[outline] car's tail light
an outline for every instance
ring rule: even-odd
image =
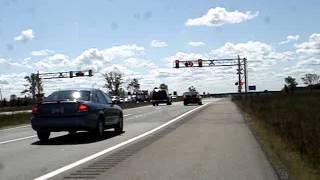
[[[79,109],[77,110],[82,111],[88,111],[89,110],[89,106],[85,104],[80,104],[79,107]]]
[[[32,113],[36,113],[39,112],[39,108],[38,105],[34,105],[32,108]]]

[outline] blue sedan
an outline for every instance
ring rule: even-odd
[[[51,132],[67,131],[72,134],[78,131],[88,131],[92,132],[99,137],[102,137],[105,129],[112,128],[119,133],[123,132],[123,112],[121,108],[112,101],[109,95],[97,89],[75,89],[71,90],[65,90],[55,91],[41,102],[32,108],[32,117],[31,121],[32,127],[36,132],[40,141],[48,141]]]

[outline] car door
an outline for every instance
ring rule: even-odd
[[[105,124],[108,125],[113,124],[114,119],[113,117],[112,108],[112,104],[108,103],[108,102],[105,97],[101,91],[97,90],[96,92],[97,98],[97,100],[103,111],[105,119]]]
[[[120,114],[120,109],[117,108],[117,104],[116,106],[112,101],[111,97],[105,93],[103,93],[104,96],[108,103],[109,104],[111,104],[111,109],[110,109],[112,116],[113,121],[114,123],[118,123],[119,118]]]

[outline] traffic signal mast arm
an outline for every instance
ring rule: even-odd
[[[92,70],[87,70],[89,71],[72,71],[64,72],[48,73],[43,73],[39,74],[41,73],[35,74],[40,77],[38,78],[45,79],[52,79],[63,78],[67,78],[80,77],[89,76],[89,77],[93,76]]]
[[[215,59],[209,60],[200,59],[196,60],[175,60],[175,68],[182,68],[199,67],[204,67],[221,66],[237,66],[238,64],[238,59]],[[241,66],[242,65],[245,63],[241,62]]]

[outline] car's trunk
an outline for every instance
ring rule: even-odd
[[[73,101],[58,101],[54,102],[46,102],[39,104],[38,109],[39,107],[39,115],[42,116],[59,117],[64,116],[73,115],[78,112],[79,106],[79,102]]]

